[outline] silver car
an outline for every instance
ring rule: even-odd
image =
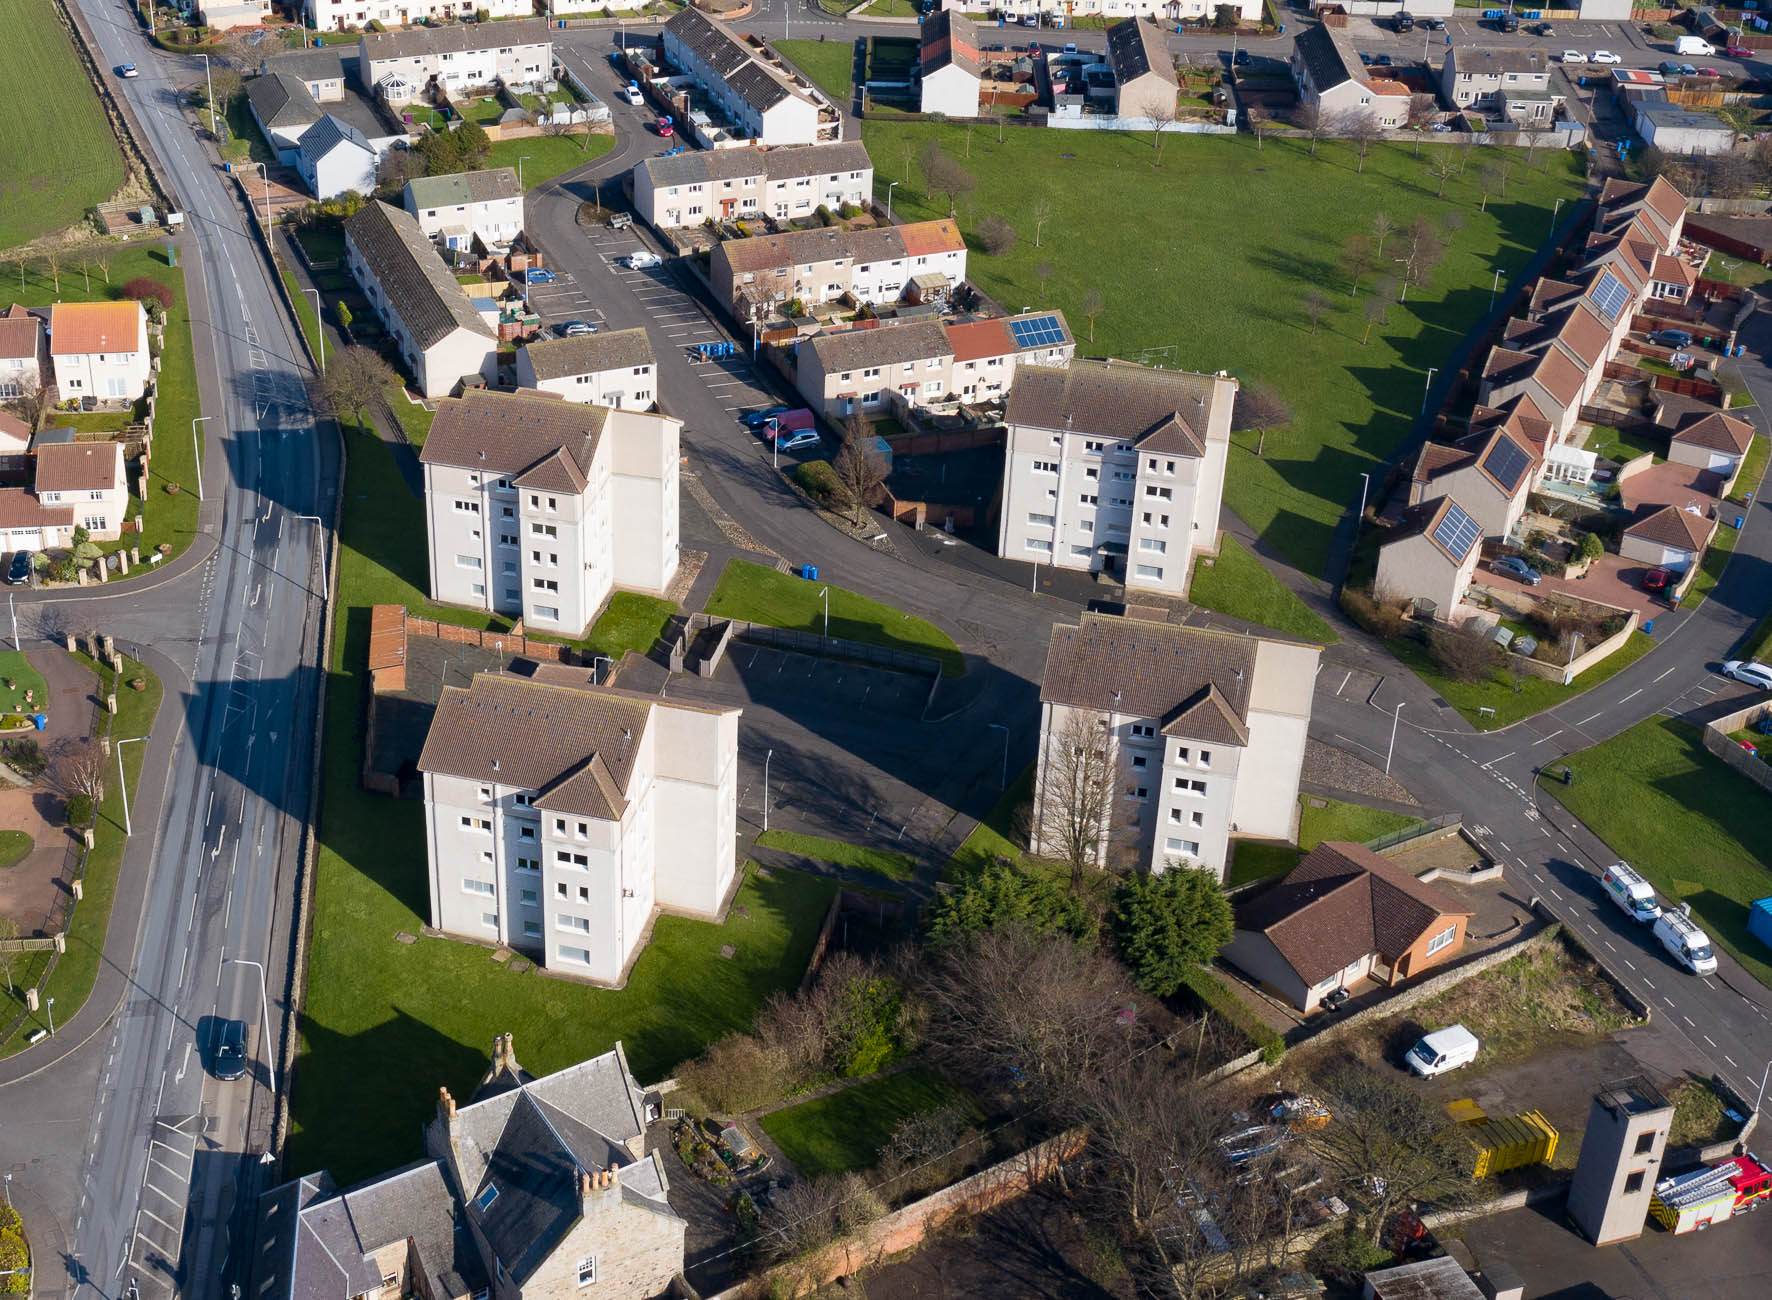
[[[1722,665],[1723,674],[1735,680],[1763,690],[1772,690],[1772,667],[1757,661],[1731,660]]]

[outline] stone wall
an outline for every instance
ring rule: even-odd
[[[1529,674],[1566,685],[1583,672],[1601,662],[1624,645],[1638,625],[1641,614],[1632,610],[1625,626],[1617,633],[1595,645],[1567,664],[1548,663],[1528,656],[1509,655],[1509,664],[1517,664]]]

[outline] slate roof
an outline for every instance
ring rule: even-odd
[[[763,112],[791,95],[811,102],[811,97],[791,84],[782,73],[763,64],[754,49],[729,27],[692,6],[685,6],[667,21],[665,28],[709,67],[751,107]]]
[[[1753,426],[1719,411],[1702,417],[1679,428],[1671,437],[1672,442],[1689,444],[1738,455],[1744,454],[1751,444],[1754,434]]]
[[[249,102],[259,122],[268,130],[317,122],[324,114],[301,80],[287,74],[272,73],[250,79],[246,84]]]
[[[1502,77],[1506,74],[1548,76],[1549,66],[1544,51],[1511,47],[1454,47],[1450,52],[1456,76]]]
[[[37,451],[34,484],[37,491],[103,491],[118,487],[121,470],[118,442],[79,442],[39,446]]]
[[[816,336],[800,346],[815,357],[826,376],[864,368],[905,363],[933,357],[950,356],[954,353],[945,329],[938,321],[920,321],[913,323],[869,329],[853,329]]]
[[[952,10],[937,10],[922,21],[920,32],[919,62],[924,76],[951,64],[956,65],[976,78],[982,73],[982,54],[976,25],[962,13]]]
[[[1258,639],[1242,634],[1084,612],[1075,626],[1060,624],[1053,626],[1041,687],[1041,701],[1160,720],[1164,733],[1214,743],[1244,745],[1248,742],[1247,715]]]
[[[575,491],[582,491],[592,467],[596,448],[609,416],[608,408],[562,401],[557,396],[528,391],[513,393],[468,389],[461,397],[441,399],[420,457],[422,463],[471,469],[499,476],[518,476],[562,454],[579,476]]]
[[[643,160],[638,167],[645,172],[655,189],[716,181],[760,180],[777,181],[871,170],[872,163],[862,142],[853,140],[821,145],[794,146],[769,149],[745,148],[691,151],[672,156],[656,155]]]
[[[547,20],[537,18],[470,24],[449,24],[437,27],[364,34],[360,42],[361,57],[372,61],[449,53],[459,53],[523,45],[553,45]]]
[[[851,254],[842,232],[832,228],[821,228],[721,242],[720,248],[730,267],[735,273],[850,259]],[[694,11],[686,8],[677,16]]]
[[[1419,881],[1359,844],[1329,841],[1312,850],[1283,880],[1236,910],[1237,929],[1263,933],[1306,985],[1313,985],[1371,953],[1393,962],[1446,917],[1472,915],[1458,902]]]
[[[1716,527],[1715,521],[1673,505],[1644,505],[1639,507],[1636,520],[1625,529],[1624,536],[1636,537],[1673,547],[1699,552],[1707,545]]]
[[[372,276],[379,283],[393,309],[421,347],[427,349],[459,328],[493,339],[495,335],[448,270],[430,240],[407,211],[374,200],[345,222],[344,228]]]
[[[1351,40],[1342,31],[1320,24],[1304,28],[1297,36],[1294,47],[1295,54],[1302,62],[1310,84],[1319,94],[1344,83],[1365,81],[1365,76]]]
[[[642,327],[528,343],[525,350],[538,381],[618,369],[655,365],[655,359],[646,330]]]
[[[326,80],[344,79],[347,75],[345,67],[347,48],[353,61],[357,51],[346,46],[327,45],[268,57],[261,60],[260,71],[265,75],[287,74],[305,83]]]
[[[502,167],[468,172],[416,178],[407,183],[406,195],[412,206],[422,209],[441,208],[521,197],[522,192],[515,169]]]
[[[1124,362],[1078,359],[1065,368],[1019,365],[1005,416],[1007,424],[1088,434],[1136,442],[1150,435],[1157,440],[1152,450],[1195,456],[1204,455],[1204,432],[1209,424],[1215,387],[1214,377],[1190,372],[1149,369]]]
[[[1124,85],[1152,71],[1171,85],[1180,86],[1172,57],[1160,27],[1137,16],[1110,24],[1106,33],[1106,56],[1117,83]]]
[[[311,161],[317,161],[340,147],[348,145],[359,148],[373,156],[375,152],[366,137],[355,127],[333,115],[325,114],[299,140],[299,150],[303,157]]]

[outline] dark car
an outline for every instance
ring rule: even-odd
[[[1371,66],[1373,59],[1372,55],[1364,51],[1360,51],[1358,56],[1363,66]]]
[[[1508,555],[1499,557],[1490,564],[1492,572],[1510,577],[1529,586],[1538,586],[1542,579],[1542,575],[1524,560],[1517,556]]]
[[[1438,32],[1444,31],[1445,27],[1444,20],[1438,17],[1430,17],[1422,20],[1422,25],[1427,31]]]
[[[1251,54],[1245,49],[1238,49],[1233,57],[1233,64],[1238,67],[1248,66],[1252,61]]]
[[[1407,33],[1412,31],[1415,25],[1415,19],[1405,11],[1399,11],[1394,18],[1394,30],[1399,33]]]
[[[1535,33],[1541,37],[1549,37],[1555,35],[1555,31],[1552,23],[1548,22],[1540,22],[1534,29]]]
[[[1327,994],[1322,1000],[1321,1005],[1330,1012],[1337,1012],[1350,999],[1351,995],[1345,987],[1340,987]]]
[[[744,414],[741,419],[746,428],[759,429],[770,420],[787,412],[792,408],[777,405],[764,408]]]
[[[1675,348],[1687,348],[1693,345],[1693,335],[1687,331],[1671,329],[1665,329],[1656,332],[1652,337],[1654,341],[1664,346]]]
[[[11,585],[22,585],[28,583],[30,578],[31,564],[30,553],[25,550],[20,550],[13,556],[8,569],[6,579],[7,583]]]
[[[218,1080],[227,1081],[237,1080],[244,1075],[246,1068],[246,1052],[245,1048],[246,1028],[244,1022],[238,1019],[223,1021],[217,1031],[213,1059],[213,1073]]]
[[[1373,60],[1373,65],[1387,68],[1393,66],[1392,55],[1381,53],[1375,56]]]
[[[1646,572],[1643,578],[1643,586],[1646,591],[1653,592],[1660,592],[1665,590],[1674,579],[1673,573],[1665,568],[1652,568]]]

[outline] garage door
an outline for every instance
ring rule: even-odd
[[[1736,462],[1734,456],[1728,453],[1712,451],[1709,455],[1707,468],[1726,475],[1732,472]]]

